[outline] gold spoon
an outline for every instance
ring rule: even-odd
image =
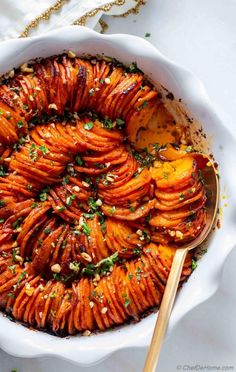
[[[193,241],[184,245],[180,248],[176,250],[162,300],[158,315],[150,346],[148,352],[144,368],[144,372],[154,372],[156,368],[160,354],[161,349],[171,313],[176,295],[183,266],[187,253],[201,244],[208,236],[213,226],[218,208],[219,190],[219,185],[217,172],[211,160],[205,155],[198,153],[197,156],[205,160],[207,164],[202,170],[202,174],[205,182],[205,188],[211,196],[207,198],[206,208],[207,212],[206,223],[205,227],[199,236]]]

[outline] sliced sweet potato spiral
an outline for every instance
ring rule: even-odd
[[[58,335],[65,335],[105,329],[132,319],[138,320],[145,313],[160,303],[175,251],[183,241],[194,239],[204,226],[206,193],[199,174],[199,167],[196,158],[183,149],[174,151],[170,144],[160,155],[152,156],[146,152],[136,152],[133,145],[139,128],[147,125],[157,107],[157,92],[139,70],[133,71],[116,62],[101,58],[84,59],[63,54],[31,63],[14,72],[11,78],[3,79],[0,88],[0,307],[15,319],[37,328],[51,331]],[[180,281],[185,280],[191,273],[191,255],[188,255]]]

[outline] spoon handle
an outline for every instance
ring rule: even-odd
[[[148,352],[144,368],[144,372],[155,372],[164,338],[173,306],[176,295],[183,266],[188,251],[189,250],[185,248],[181,249],[182,248],[176,250],[167,282],[161,304],[158,315],[150,346]]]

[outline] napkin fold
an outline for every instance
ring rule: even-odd
[[[128,14],[135,11],[147,1],[145,0],[60,0],[26,0],[22,1],[16,0],[0,0],[0,39],[3,40],[13,38],[38,35],[57,28],[73,24],[85,25],[91,28],[95,28],[99,20],[103,14],[114,15]]]

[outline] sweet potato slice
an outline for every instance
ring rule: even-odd
[[[153,166],[150,170],[152,178],[154,179],[158,188],[162,189],[166,189],[171,188],[180,189],[190,184],[196,176],[196,165],[195,161],[193,157],[188,156],[178,160],[170,162],[156,162],[154,168]]]

